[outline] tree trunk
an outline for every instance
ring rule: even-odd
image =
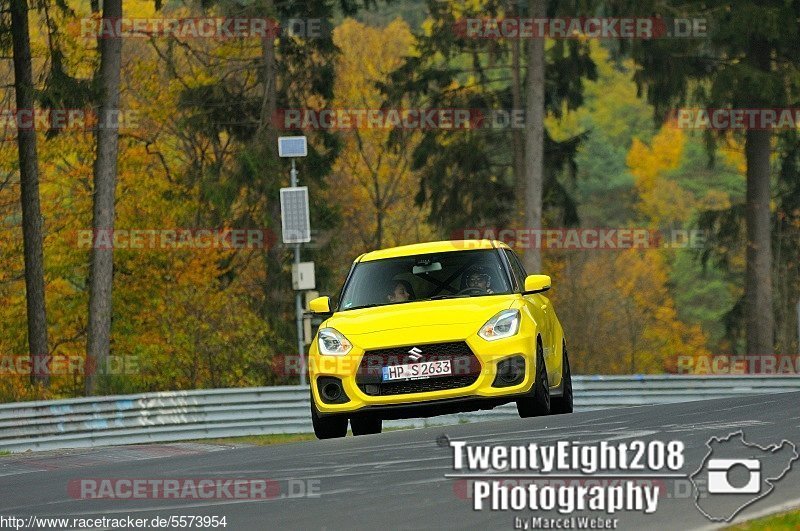
[[[262,60],[263,76],[262,81],[263,85],[262,100],[260,131],[266,131],[267,139],[277,156],[277,135],[273,121],[276,112],[277,102],[276,89],[275,46],[274,39],[271,35],[266,38],[262,39]],[[274,9],[270,0],[267,4],[268,16],[272,17],[274,13]]]
[[[515,211],[511,221],[518,227],[524,227],[525,223],[524,197],[525,191],[525,181],[524,177],[525,161],[524,137],[521,129],[512,129],[513,172],[515,196]],[[511,43],[511,56],[512,60],[511,69],[512,78],[511,87],[513,111],[522,109],[522,83],[520,77],[520,53],[521,43],[519,39],[513,39]]]
[[[46,358],[49,354],[45,299],[42,223],[40,207],[36,131],[32,120],[31,127],[18,127],[17,137],[19,161],[26,292],[28,343],[31,365],[31,384],[49,385],[49,372]],[[27,0],[12,0],[11,5],[11,19],[15,81],[15,94],[17,111],[32,111],[34,106]]]
[[[746,175],[746,216],[747,238],[745,284],[745,323],[747,356],[754,356],[772,354],[774,346],[774,316],[772,300],[772,241],[770,207],[770,174],[771,132],[767,130],[747,130],[745,139]],[[770,45],[766,40],[759,38],[751,38],[747,58],[750,67],[765,74],[771,71]],[[761,100],[760,95],[753,95],[752,107],[764,106],[767,102]],[[757,366],[751,363],[750,367]]]
[[[525,230],[537,230],[541,228],[542,213],[544,129],[545,74],[544,37],[531,39],[528,45],[528,67],[526,88],[525,139]],[[529,274],[540,273],[542,268],[540,245],[533,244],[524,254],[524,265]],[[529,16],[533,18],[543,18],[546,14],[546,0],[529,0]]]
[[[280,160],[278,156],[277,141],[279,134],[274,118],[277,108],[278,81],[277,77],[275,37],[269,36],[261,41],[261,83],[262,87],[261,118],[259,126],[259,136],[264,136],[256,143],[265,145],[275,169],[270,175],[265,175],[264,187],[267,222],[274,238],[263,256],[266,281],[263,287],[263,300],[262,311],[270,329],[278,337],[291,337],[294,333],[295,322],[292,287],[285,267],[289,246],[283,244],[281,237],[281,214],[278,190],[284,181],[288,187],[287,177],[281,170]],[[263,15],[274,20],[278,19],[273,0],[266,0],[263,4]],[[295,350],[290,341],[285,345],[279,345],[277,349],[288,351]]]
[[[97,148],[94,169],[93,227],[94,235],[101,231],[113,231],[115,218],[115,198],[119,134],[117,122],[119,109],[122,41],[119,35],[102,39],[100,49],[100,68],[99,72],[100,104],[97,137]],[[86,395],[91,395],[96,392],[98,370],[104,374],[110,350],[110,336],[112,315],[113,248],[98,248],[94,245],[91,249],[89,319],[85,384]],[[122,0],[103,0],[103,18],[119,19],[122,15]]]
[[[281,213],[277,189],[274,194],[266,198],[268,220],[275,239],[265,253],[265,262],[267,281],[264,294],[266,298],[265,308],[269,307],[273,310],[267,314],[267,319],[274,319],[273,329],[277,329],[280,323],[289,317],[289,299],[287,295],[289,287],[283,269],[286,248],[280,243],[281,229]],[[262,84],[262,97],[261,120],[258,132],[264,135],[264,141],[272,160],[279,162],[277,144],[278,132],[273,121],[277,108],[277,92],[275,38],[269,37],[262,40],[261,52]],[[273,2],[269,0],[265,4],[266,17],[276,17]],[[275,184],[268,183],[266,187],[267,193],[271,193]],[[283,177],[281,175],[278,179],[278,187]]]
[[[749,130],[746,132],[745,149],[747,168],[746,213],[747,238],[745,289],[745,311],[747,354],[751,356],[769,354],[773,353],[773,340],[774,320],[772,302],[772,264],[770,202],[770,157],[771,151],[770,132],[766,130]]]

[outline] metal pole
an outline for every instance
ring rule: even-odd
[[[306,365],[304,348],[305,348],[303,337],[303,319],[302,294],[300,290],[297,290],[295,299],[297,338],[300,366],[300,374],[299,381],[300,385],[305,385],[306,381]],[[294,256],[296,265],[300,263],[300,243],[296,244]]]
[[[295,299],[296,324],[297,336],[297,342],[299,358],[299,381],[300,385],[305,385],[306,381],[306,367],[303,336],[303,320],[302,293],[297,289]],[[291,179],[291,187],[297,187],[297,172],[294,158],[292,158]],[[294,250],[294,263],[299,265],[301,260],[300,253],[301,243],[296,243]]]

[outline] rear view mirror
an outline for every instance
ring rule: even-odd
[[[540,293],[549,290],[551,287],[551,278],[547,275],[530,275],[525,278],[524,294]]]
[[[434,271],[438,271],[442,270],[442,266],[440,262],[436,261],[438,262],[434,262],[427,264],[421,265],[417,265],[413,266],[412,271],[413,274],[416,275],[433,272]]]
[[[318,297],[309,301],[309,310],[313,313],[318,313],[322,314],[327,313],[331,313],[330,304],[330,297],[324,296],[322,297]]]

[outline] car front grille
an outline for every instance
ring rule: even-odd
[[[407,394],[454,389],[472,385],[479,377],[481,370],[480,363],[465,341],[421,345],[413,345],[368,351],[362,357],[356,377],[356,382],[361,391],[372,396]],[[452,375],[413,380],[381,382],[381,371],[384,366],[398,365],[428,361],[443,361],[450,360],[452,369]],[[412,348],[416,348],[417,356],[413,357]]]
[[[378,386],[378,395],[394,395],[418,393],[461,388],[466,387],[474,383],[477,379],[478,375],[466,375],[462,376],[448,376],[418,380],[391,382],[382,383]],[[368,389],[367,385],[358,385],[366,393]]]

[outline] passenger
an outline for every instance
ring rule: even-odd
[[[392,288],[387,297],[389,302],[395,303],[404,302],[415,299],[414,291],[410,283],[404,280],[395,280],[393,283]]]

